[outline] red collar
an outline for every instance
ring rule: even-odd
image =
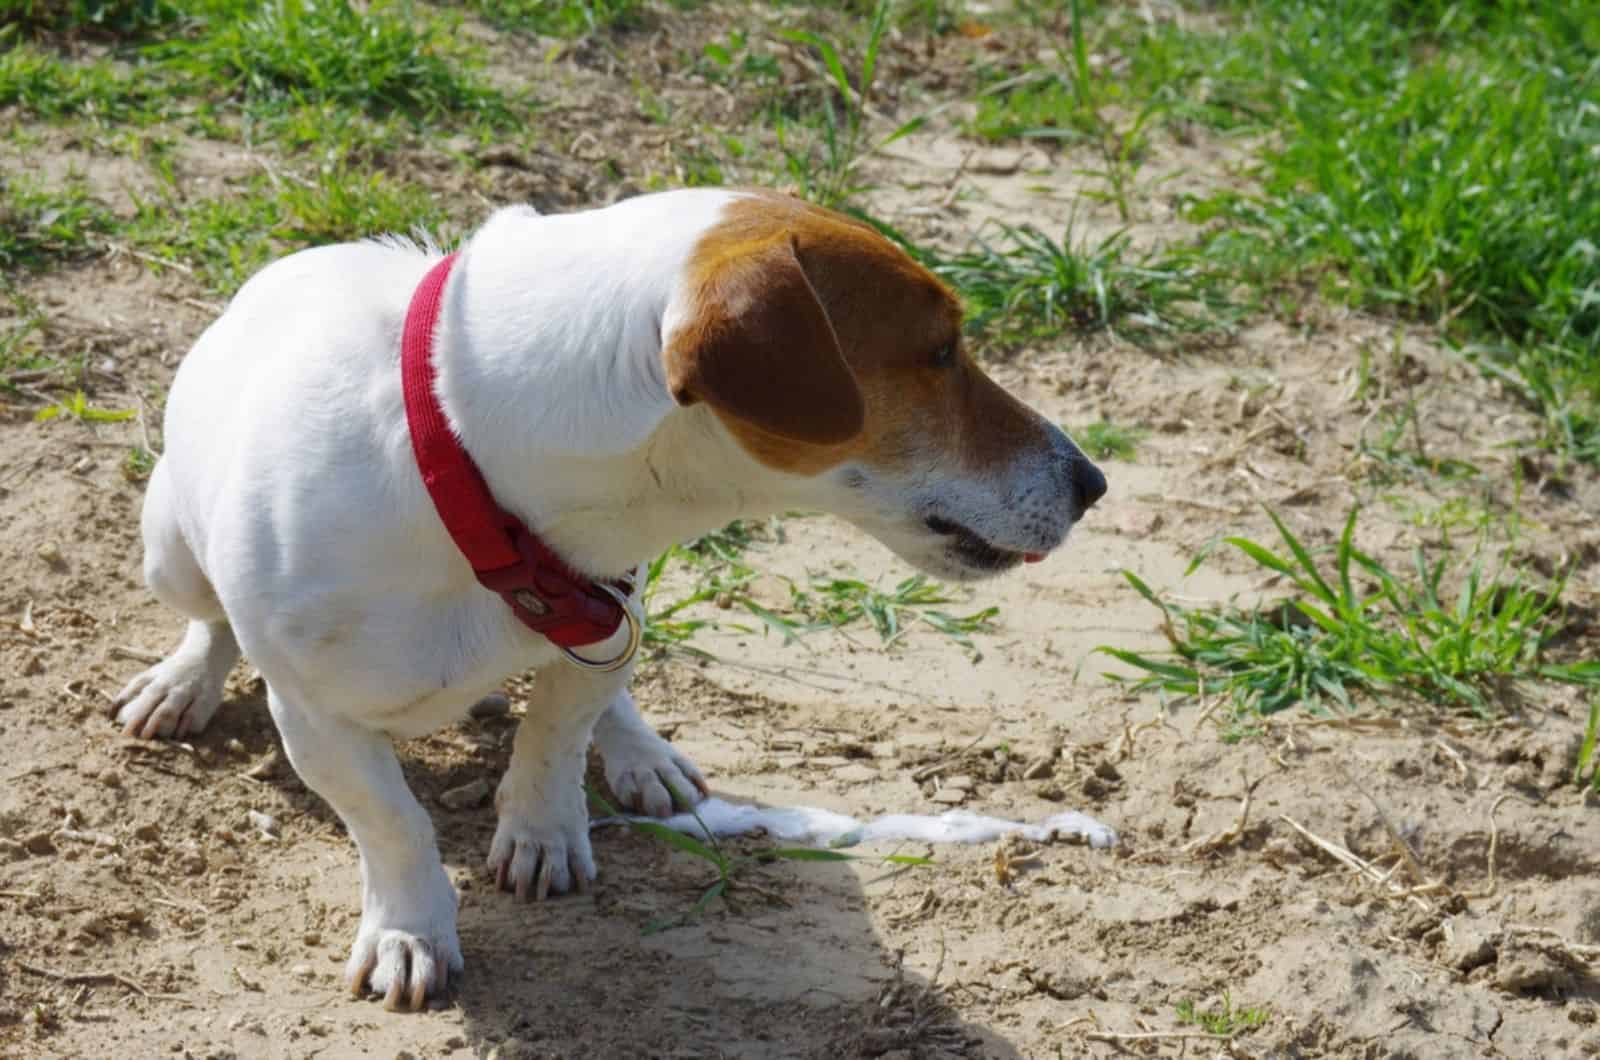
[[[428,271],[411,298],[402,333],[401,364],[405,407],[416,461],[427,490],[452,540],[469,562],[480,584],[500,594],[521,622],[565,649],[606,640],[628,619],[633,633],[631,645],[609,668],[621,667],[637,648],[638,624],[624,602],[633,589],[631,578],[596,582],[572,570],[518,519],[497,505],[479,470],[452,431],[436,397],[432,345],[444,288],[457,256],[450,253]],[[567,653],[581,664],[604,667],[579,658]]]

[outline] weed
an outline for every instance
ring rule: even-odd
[[[770,607],[756,600],[747,590],[762,574],[745,560],[745,552],[756,542],[770,536],[781,541],[781,524],[775,519],[764,524],[741,520],[660,555],[648,566],[642,593],[645,608],[644,643],[661,653],[678,649],[703,656],[707,654],[688,644],[698,632],[709,627],[725,625],[744,629],[730,622],[688,616],[686,612],[700,604],[711,603],[720,611],[740,613],[755,618],[760,628],[778,635],[788,645],[821,630],[845,631],[861,622],[872,626],[884,648],[893,647],[914,625],[922,624],[955,641],[976,660],[982,656],[971,636],[992,631],[999,609],[992,607],[957,615],[941,606],[958,602],[945,587],[920,574],[903,580],[887,591],[854,578],[813,576],[804,587],[787,579],[790,594],[787,608]],[[659,605],[666,570],[675,560],[695,570],[695,586],[681,597]]]
[[[889,22],[891,0],[880,0],[872,11],[860,67],[853,83],[844,66],[837,44],[809,31],[788,31],[784,37],[815,49],[828,75],[823,80],[820,110],[808,128],[779,111],[775,116],[775,130],[787,172],[801,195],[824,206],[839,207],[866,188],[857,178],[855,170],[864,154],[862,137],[880,51]],[[921,117],[901,125],[871,149],[878,151],[921,126]],[[808,130],[797,139],[794,134],[797,123]]]
[[[1136,341],[1210,330],[1230,322],[1237,311],[1223,282],[1201,258],[1183,250],[1137,251],[1124,231],[1094,241],[1077,235],[1072,221],[1057,241],[1031,225],[998,227],[1005,243],[991,242],[979,234],[972,248],[951,256],[915,245],[895,230],[874,220],[878,227],[959,292],[967,308],[966,330],[974,337],[1008,349],[1068,332],[1117,330]]]
[[[156,456],[143,446],[135,445],[129,449],[125,455],[121,465],[122,474],[127,481],[136,483],[146,481],[156,465]]]
[[[1420,413],[1415,401],[1407,401],[1379,409],[1362,424],[1356,446],[1357,454],[1368,462],[1373,478],[1380,484],[1407,478],[1428,483],[1458,481],[1478,476],[1481,472],[1477,466],[1462,459],[1429,453],[1423,442]]]
[[[701,838],[678,831],[658,822],[624,815],[599,793],[586,786],[589,798],[602,812],[623,822],[631,829],[705,861],[716,870],[717,875],[688,910],[675,916],[656,919],[646,924],[641,933],[649,935],[684,925],[699,916],[716,898],[725,896],[736,884],[739,876],[755,866],[781,861],[818,861],[837,862],[864,860],[858,856],[831,849],[770,847],[759,849],[750,854],[731,854],[724,849],[715,835],[691,807],[690,811],[699,827]],[[932,858],[906,855],[887,855],[873,860],[903,866],[923,866],[932,864]],[[671,791],[675,803],[688,804],[677,791]]]
[[[69,398],[52,406],[44,408],[35,413],[34,419],[40,422],[62,417],[68,417],[87,423],[121,422],[134,418],[137,414],[136,410],[130,409],[113,410],[96,408],[90,405],[84,391],[78,390]]]
[[[1130,462],[1134,460],[1138,444],[1147,436],[1148,431],[1143,427],[1118,425],[1106,420],[1100,420],[1070,432],[1075,441],[1084,453],[1094,459],[1115,459]]]
[[[1406,691],[1449,708],[1467,708],[1483,717],[1495,713],[1488,693],[1503,681],[1539,679],[1584,685],[1600,684],[1600,661],[1554,662],[1545,653],[1562,629],[1563,577],[1540,589],[1528,583],[1521,571],[1505,568],[1504,557],[1493,571],[1475,554],[1450,600],[1444,590],[1445,560],[1430,563],[1418,549],[1408,578],[1395,574],[1353,544],[1358,511],[1352,510],[1335,551],[1333,579],[1326,578],[1309,552],[1274,513],[1268,512],[1289,554],[1284,556],[1239,536],[1225,541],[1259,566],[1290,581],[1295,595],[1265,607],[1212,606],[1193,608],[1163,600],[1131,570],[1122,572],[1134,589],[1160,609],[1171,652],[1166,658],[1107,646],[1096,648],[1144,672],[1134,686],[1200,696],[1222,695],[1238,713],[1268,714],[1302,702],[1317,708],[1330,702],[1353,711],[1353,694]]]
[[[1593,792],[1600,795],[1600,763],[1596,759],[1597,736],[1600,736],[1600,699],[1591,702],[1584,736],[1578,753],[1573,780],[1574,786],[1584,786],[1584,773],[1589,772],[1588,785]]]
[[[813,577],[805,590],[791,585],[793,609],[810,620],[813,628],[830,627],[838,630],[865,619],[877,633],[885,648],[894,645],[908,629],[907,621],[920,622],[955,641],[976,661],[983,656],[971,640],[972,633],[991,632],[999,609],[992,606],[964,615],[953,615],[938,606],[956,602],[943,586],[921,574],[902,580],[887,592],[855,578]]]
[[[776,58],[753,48],[747,35],[736,29],[730,32],[725,42],[712,41],[703,46],[702,55],[696,63],[696,70],[709,81],[720,84],[745,86],[752,85],[764,89],[770,89],[782,83],[782,70]]]
[[[0,389],[14,390],[16,386],[14,378],[18,373],[44,371],[57,367],[57,363],[42,354],[36,337],[42,328],[43,318],[37,307],[23,297],[11,294],[13,316],[5,322],[0,332]]]
[[[0,176],[0,265],[37,269],[58,260],[81,256],[91,248],[95,236],[109,230],[112,221],[109,213],[87,193],[81,182],[72,180],[47,188],[16,178]]]
[[[1186,1000],[1179,1003],[1175,1009],[1179,1024],[1199,1026],[1209,1033],[1218,1036],[1230,1037],[1263,1025],[1270,1018],[1267,1008],[1234,1007],[1230,995],[1225,993],[1220,1008],[1200,1010],[1194,1001]]]

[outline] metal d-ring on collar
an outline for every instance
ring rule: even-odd
[[[610,660],[592,661],[579,656],[572,648],[563,646],[561,650],[568,661],[581,669],[596,673],[608,673],[617,671],[627,665],[637,653],[642,641],[642,624],[636,611],[630,604],[629,599],[613,586],[604,582],[599,582],[595,585],[614,599],[621,609],[629,630],[628,642],[624,650]]]

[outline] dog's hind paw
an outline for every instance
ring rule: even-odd
[[[643,730],[637,734],[628,732],[627,739],[609,742],[600,746],[607,782],[616,797],[625,809],[655,817],[670,817],[675,811],[685,810],[698,803],[708,794],[709,789],[702,775],[692,762],[651,730]]]
[[[148,669],[128,683],[113,701],[111,709],[126,734],[146,739],[171,737],[176,739],[202,733],[221,704],[226,671],[218,675],[204,659],[178,654]]]

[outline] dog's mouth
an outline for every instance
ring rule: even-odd
[[[1044,557],[1044,553],[1009,550],[993,545],[971,529],[941,516],[931,515],[924,519],[925,526],[934,533],[951,539],[950,547],[956,558],[968,568],[985,571],[1004,571],[1024,562],[1040,562]]]

